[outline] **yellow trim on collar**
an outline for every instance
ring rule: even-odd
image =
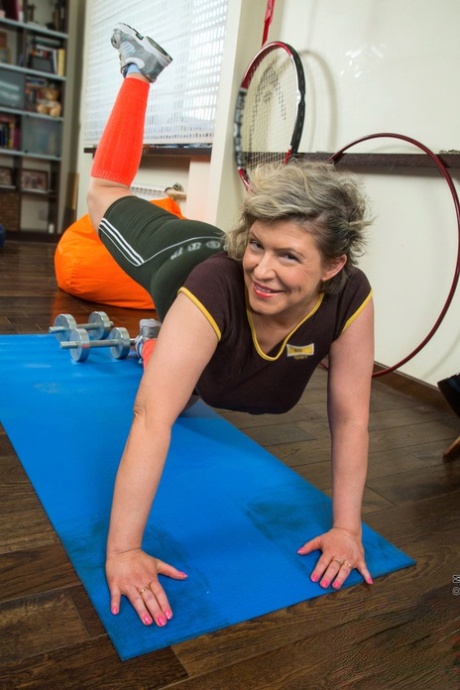
[[[247,318],[250,326],[254,347],[260,356],[267,361],[275,361],[280,358],[280,357],[283,352],[288,340],[302,324],[306,322],[319,309],[324,297],[324,293],[320,293],[316,303],[312,309],[286,336],[283,340],[277,353],[275,356],[270,356],[262,351],[257,340],[256,334],[251,312],[249,308],[247,289],[245,293]]]

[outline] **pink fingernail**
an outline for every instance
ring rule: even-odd
[[[341,584],[340,582],[334,581],[333,585],[332,586],[336,589],[340,588]]]
[[[153,624],[152,623],[152,619],[147,615],[145,615],[143,619],[144,623],[147,625]]]
[[[166,623],[166,619],[161,616],[157,619],[157,624],[160,626],[164,626]]]
[[[319,579],[317,574],[313,574],[311,577],[311,579],[313,582],[317,582],[318,580]]]
[[[321,583],[322,586],[326,588],[329,586],[329,581],[327,580],[323,580]]]
[[[118,613],[118,608],[115,606],[113,606],[111,610],[111,611],[113,615],[117,615]]]
[[[171,620],[172,616],[172,612],[168,610],[166,610],[165,613],[166,618],[169,620]]]

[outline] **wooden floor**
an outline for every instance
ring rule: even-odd
[[[117,656],[31,486],[4,431],[0,429],[0,689],[55,690],[148,690],[170,688],[177,690],[390,690],[447,690],[460,688],[460,597],[454,594],[460,574],[460,459],[446,463],[441,454],[459,434],[460,420],[449,411],[391,386],[382,377],[373,381],[370,468],[364,502],[364,521],[415,559],[417,566],[377,579],[372,587],[361,585],[319,598],[212,634],[122,663]],[[57,291],[53,269],[53,245],[6,242],[0,253],[0,334],[44,333],[59,312],[70,312],[82,321],[96,306]],[[325,402],[325,373],[320,370],[295,411],[281,417],[253,417],[241,414],[225,414],[234,424],[320,489],[329,492],[329,446]],[[104,307],[116,324],[126,326],[132,335],[137,333],[138,320],[146,313]],[[27,404],[25,400],[23,433],[27,433]]]

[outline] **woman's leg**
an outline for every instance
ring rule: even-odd
[[[125,77],[96,151],[91,173],[91,178],[88,193],[88,208],[93,227],[98,228],[107,208],[115,201],[124,196],[131,195],[129,189],[137,172],[142,154],[145,117],[150,83],[154,82],[163,69],[171,62],[170,56],[157,44],[151,39],[142,36],[126,24],[119,24],[113,33],[112,44],[119,52],[122,73]]]
[[[142,153],[145,115],[150,83],[141,75],[133,74],[124,79],[113,108],[97,148],[92,167],[87,199],[90,218],[94,227],[98,228],[107,208],[117,199],[131,194],[130,188],[138,169]]]
[[[145,115],[150,84],[172,59],[151,39],[142,37],[125,24],[113,32],[112,44],[119,49],[122,72],[125,78],[98,146],[93,164],[88,200],[90,217],[102,241],[119,265],[151,294],[159,316],[162,320],[183,282],[194,266],[223,248],[223,233],[215,227],[198,221],[182,220],[142,199],[131,194],[129,189],[138,168],[142,153]]]

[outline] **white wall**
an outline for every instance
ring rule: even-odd
[[[279,39],[291,43],[301,54],[307,78],[307,116],[300,151],[334,151],[361,136],[381,132],[393,132],[408,135],[435,151],[459,148],[457,140],[460,93],[455,87],[460,64],[460,45],[455,34],[460,23],[460,6],[457,0],[404,0],[277,0],[269,40]],[[370,234],[368,254],[361,264],[374,285],[377,314],[376,360],[388,367],[404,358],[425,338],[437,319],[453,281],[457,250],[457,223],[448,187],[437,172],[369,171],[362,175],[376,220]],[[141,183],[183,182],[189,196],[183,213],[228,227],[234,220],[244,192],[233,162],[232,135],[233,110],[239,81],[250,58],[260,46],[266,0],[231,0],[213,154],[210,165],[199,161],[145,162],[138,176]],[[431,342],[400,370],[431,385],[460,369],[459,289],[443,322]],[[414,148],[392,139],[378,139],[352,151],[415,152]],[[92,157],[81,153],[77,167],[80,173],[79,216],[86,211],[84,200]],[[457,189],[459,171],[452,171]]]
[[[285,0],[280,38],[293,43],[301,52],[306,72],[309,96],[306,125],[301,145],[303,151],[334,151],[361,136],[383,132],[404,134],[420,141],[434,151],[458,148],[458,117],[460,93],[454,86],[454,77],[460,66],[460,47],[455,35],[460,19],[460,6],[456,0],[404,0],[374,0],[367,2],[360,0]],[[454,275],[458,237],[454,207],[447,185],[438,173],[396,171],[384,173],[377,171],[363,175],[376,219],[371,233],[368,254],[362,264],[374,287],[377,315],[376,360],[389,367],[404,358],[424,339],[436,321],[447,297]],[[424,349],[400,370],[431,384],[460,369],[459,325],[458,325],[460,290],[436,334]],[[360,151],[417,153],[417,149],[392,139],[378,139],[352,150]],[[458,191],[458,171],[452,171]]]

